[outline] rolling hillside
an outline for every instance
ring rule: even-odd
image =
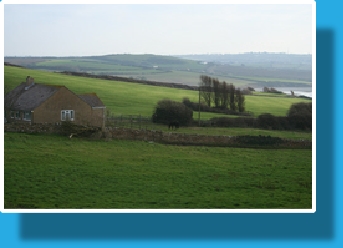
[[[58,73],[20,68],[11,66],[5,66],[4,71],[5,93],[12,89],[25,80],[28,75],[34,77],[37,83],[43,83],[55,85],[64,85],[77,94],[92,92],[96,92],[111,113],[118,115],[134,115],[151,116],[154,108],[159,100],[168,98],[177,101],[182,101],[183,97],[188,97],[192,101],[198,101],[198,92],[194,91],[164,87],[143,85],[143,84],[115,81],[65,75]],[[277,116],[285,116],[292,103],[299,102],[310,101],[302,98],[276,97],[261,95],[263,96],[246,96],[245,105],[246,110],[252,112],[257,116],[263,113],[267,112]],[[201,116],[206,119],[219,115],[212,113],[205,113]]]
[[[254,87],[306,87],[311,86],[312,76],[312,72],[300,62],[292,62],[292,57],[288,57],[280,61],[276,58],[267,60],[271,62],[261,61],[261,63],[255,62],[248,63],[247,58],[233,58],[233,62],[224,63],[220,61],[207,61],[187,59],[172,56],[150,55],[136,55],[124,54],[122,55],[88,56],[82,57],[5,57],[5,62],[26,67],[31,69],[51,71],[64,71],[85,72],[97,75],[110,75],[128,77],[136,79],[143,80],[180,83],[192,86],[197,86],[199,82],[199,75],[204,74],[219,78],[219,80],[234,84],[239,87],[253,86]]]

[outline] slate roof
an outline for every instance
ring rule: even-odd
[[[5,108],[13,110],[29,111],[33,110],[48,99],[50,97],[56,93],[60,88],[65,86],[58,86],[39,84],[33,84],[28,87],[26,83],[24,82],[18,86],[13,90],[8,93],[5,97]],[[103,103],[95,93],[87,93],[89,94],[76,95],[85,102],[92,107],[105,107]]]
[[[25,82],[18,86],[13,90],[6,95],[4,104],[6,109],[16,110],[29,111],[34,109],[53,95],[63,86],[55,86],[39,84],[35,84],[30,86],[27,90],[25,89],[27,86]]]
[[[87,103],[92,107],[105,107],[105,106],[98,96],[97,97],[96,93],[87,93],[89,94],[78,95],[81,99]]]

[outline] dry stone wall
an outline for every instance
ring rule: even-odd
[[[102,131],[93,130],[87,134],[93,139],[118,140],[133,140],[168,144],[181,145],[185,146],[190,145],[224,147],[262,148],[303,148],[312,149],[312,141],[304,140],[290,140],[267,136],[214,136],[191,134],[172,132],[166,132],[150,130],[138,130],[127,128],[107,127]],[[51,124],[31,124],[33,125],[22,123],[5,123],[5,132],[15,132],[38,133],[61,133],[61,125]],[[79,134],[84,127],[80,127]]]
[[[72,133],[75,135],[80,135],[91,134],[101,129],[97,127],[91,127],[77,126],[73,124],[71,125],[62,125],[67,123],[34,123],[26,122],[28,123],[22,122],[15,122],[13,123],[5,123],[4,127],[4,131],[7,132],[16,132],[35,133],[39,133],[56,134],[71,135]]]
[[[179,145],[195,145],[227,147],[240,147],[263,148],[312,148],[312,142],[305,140],[298,140],[300,141],[283,139],[277,137],[263,136],[212,136],[192,134],[146,130],[136,130],[125,128],[108,127],[101,137],[108,139],[131,140],[136,140]]]
[[[18,123],[13,122],[15,123],[5,123],[4,127],[4,131],[7,132],[16,132],[35,133],[58,133],[61,129],[61,125],[48,123],[44,123],[36,124],[27,123],[21,122],[23,123],[16,122]]]

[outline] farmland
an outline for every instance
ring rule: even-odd
[[[227,148],[193,147],[165,146],[161,144],[132,141],[90,141],[50,135],[45,136],[16,133],[6,133],[4,145],[5,153],[5,208],[73,208],[77,209],[88,208],[101,209],[132,208],[178,208],[182,209],[203,208],[233,209],[238,208],[311,208],[312,201],[311,164],[311,150],[270,150]]]
[[[142,208],[178,208],[182,209],[203,208],[247,208],[290,208],[299,208],[308,209],[312,207],[312,151],[308,149],[295,150],[289,149],[256,149],[172,146],[139,141],[97,141],[79,138],[71,139],[62,136],[15,133],[5,133],[4,141],[5,208],[91,208],[95,209]],[[69,76],[57,73],[5,66],[5,92],[14,88],[29,75],[35,78],[35,82],[56,85],[64,85],[77,94],[88,92],[96,92],[113,115],[134,115],[151,116],[154,107],[159,100],[166,98],[179,101],[186,97],[193,101],[197,101],[199,92],[187,90],[81,77]],[[286,97],[285,95],[273,95],[258,94],[246,97],[246,110],[252,112],[257,116],[262,113],[267,112],[277,116],[285,116],[292,103],[311,101],[306,99]],[[247,128],[212,128],[189,127],[180,128],[179,132],[213,135],[266,135],[285,138],[312,140],[312,134],[307,132],[293,132],[262,130]],[[212,113],[200,113],[203,120],[219,115]],[[166,132],[166,126],[156,126]]]
[[[11,90],[25,79],[29,75],[35,78],[36,83],[43,83],[55,85],[64,85],[69,89],[77,94],[81,94],[87,92],[96,92],[107,107],[110,112],[116,115],[134,115],[151,116],[154,108],[159,100],[166,99],[170,99],[181,102],[184,97],[188,97],[192,101],[198,101],[198,92],[180,89],[176,89],[163,87],[149,86],[140,84],[123,82],[111,81],[90,78],[69,76],[56,73],[17,68],[9,66],[5,66],[5,91]],[[262,113],[268,112],[276,116],[285,116],[291,104],[298,102],[309,101],[304,99],[286,97],[282,94],[279,98],[274,95],[267,96],[246,96],[245,107],[248,112],[253,112],[256,117]],[[201,116],[204,120],[219,115],[212,113],[202,113]]]
[[[193,86],[197,86],[199,82],[199,74],[207,74],[219,78],[219,80],[231,83],[238,87],[245,87],[249,85],[255,87],[311,87],[312,76],[311,71],[311,55],[305,55],[301,56],[293,55],[261,54],[257,56],[248,54],[236,55],[227,55],[218,57],[204,56],[194,59],[204,59],[204,61],[213,61],[208,63],[199,63],[203,60],[198,61],[190,59],[171,56],[166,56],[146,54],[140,55],[120,54],[112,55],[80,57],[5,57],[5,61],[14,64],[37,70],[58,71],[68,71],[85,72],[97,75],[113,75],[133,78],[143,80],[180,83]],[[268,63],[265,61],[273,61]]]

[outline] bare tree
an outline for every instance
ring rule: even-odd
[[[238,110],[240,112],[244,112],[245,110],[244,104],[245,98],[239,88],[236,90],[234,85],[232,83],[228,84],[224,81],[225,82],[221,82],[216,78],[212,78],[208,76],[203,75],[199,77],[201,81],[199,87],[199,95],[205,102],[210,108],[212,102],[215,108],[228,109],[234,112]],[[198,102],[200,103],[200,97]]]
[[[201,97],[209,107],[211,106],[212,96],[213,95],[212,88],[212,81],[211,77],[203,75],[199,77],[201,81],[199,87],[199,93]]]
[[[243,94],[242,93],[239,88],[236,91],[236,96],[238,108],[239,113],[240,112],[244,112],[245,110],[245,98]]]
[[[212,80],[213,84],[214,100],[214,105],[217,109],[220,105],[220,83],[218,79],[214,79]]]
[[[230,104],[230,110],[234,111],[236,110],[235,99],[235,86],[231,83],[229,86],[229,90],[230,98],[229,100]]]
[[[221,84],[221,108],[224,109],[228,109],[229,101],[229,90],[228,86],[225,81],[222,83]]]

